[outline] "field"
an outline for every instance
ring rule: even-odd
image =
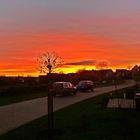
[[[47,96],[48,92],[49,86],[48,84],[39,85],[35,84],[36,85],[32,85],[24,84],[26,85],[22,84],[24,85],[8,86],[0,86],[0,106],[2,106],[10,104],[19,102],[33,99]],[[98,87],[110,86],[113,84],[111,83],[100,83],[99,85],[99,83],[95,86]],[[125,81],[119,81],[118,85],[119,84],[121,84]]]
[[[17,86],[5,87],[5,89],[4,90],[0,92],[0,106],[7,105],[13,103],[29,100],[41,97],[43,97],[47,96],[48,92],[48,90],[47,86],[43,85],[36,86],[38,85],[32,86],[23,85],[21,86]]]

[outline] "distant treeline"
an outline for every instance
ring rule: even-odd
[[[75,84],[81,80],[92,80],[94,82],[101,82],[117,80],[124,79],[130,79],[134,76],[132,76],[132,71],[131,71],[124,69],[119,69],[114,72],[110,69],[105,69],[107,70],[83,70],[79,71],[76,73],[63,74],[53,73],[45,75],[41,75],[37,77],[24,77],[20,76],[14,77],[9,77],[1,76],[0,79],[0,86],[2,86],[7,85],[5,86],[12,85],[22,85],[20,84],[28,85],[45,84],[50,82],[59,81],[69,81]]]

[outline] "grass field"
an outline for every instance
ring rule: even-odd
[[[63,132],[59,135],[54,135],[54,137],[48,137],[46,133],[45,134],[48,125],[47,122],[47,116],[45,116],[28,124],[16,129],[11,131],[4,135],[0,136],[0,140],[16,140],[14,139],[21,140],[67,140],[139,140],[140,138],[139,128],[140,126],[140,111],[136,110],[113,109],[109,109],[105,108],[106,100],[108,99],[108,95],[106,94],[107,95],[103,95],[90,99],[84,101],[70,106],[64,109],[58,110],[60,111],[55,112],[54,116],[55,124],[55,128]]]
[[[44,85],[21,85],[11,86],[7,87],[9,86],[0,87],[0,106],[2,106],[10,104],[19,102],[33,99],[47,96],[48,92],[48,87],[50,87],[46,84]],[[97,87],[111,86],[113,84],[109,83],[104,83],[106,84],[99,83]],[[117,84],[120,84],[124,82],[125,81],[121,81]]]
[[[7,105],[13,103],[24,101],[33,99],[41,97],[43,97],[47,96],[48,90],[46,86],[15,86],[11,87],[8,87],[7,89],[0,93],[0,106]]]

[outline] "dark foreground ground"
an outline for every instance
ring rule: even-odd
[[[76,104],[61,110],[57,111],[54,115],[55,125],[55,129],[59,130],[57,134],[56,132],[52,137],[47,135],[47,125],[48,127],[47,120],[47,116],[45,116],[39,119],[21,127],[11,131],[4,135],[0,136],[0,140],[16,140],[14,139],[21,140],[67,140],[140,140],[140,112],[139,110],[121,109],[108,109],[105,107],[108,100],[109,95],[107,93],[106,95],[102,95]]]

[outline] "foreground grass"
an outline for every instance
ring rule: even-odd
[[[108,95],[102,95],[95,98],[89,99],[66,108],[55,112],[55,128],[56,128],[62,131],[62,135],[57,135],[52,138],[54,140],[139,140],[140,138],[139,128],[140,126],[140,111],[132,110],[109,109],[104,108],[104,106],[105,102],[108,97]],[[0,136],[0,140],[16,140],[14,139],[21,140],[45,140],[49,139],[46,134],[45,136],[45,131],[47,128],[47,116],[46,116],[39,119],[21,127],[12,131],[11,131],[4,135]],[[44,130],[44,133],[40,133],[43,132]]]

